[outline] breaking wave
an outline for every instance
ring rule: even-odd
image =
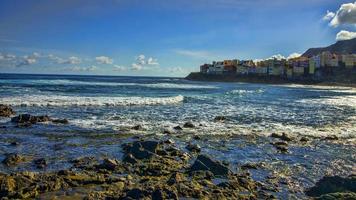
[[[0,103],[13,106],[74,106],[120,106],[143,105],[160,105],[175,104],[183,102],[184,98],[182,95],[175,96],[171,97],[89,97],[65,96],[61,96],[53,95],[55,96],[37,95],[25,95],[27,96],[14,97],[10,97],[0,98]]]

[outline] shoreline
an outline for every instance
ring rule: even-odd
[[[353,83],[343,82],[323,81],[301,80],[288,80],[280,77],[266,76],[250,76],[240,75],[242,76],[234,75],[211,75],[203,74],[199,72],[193,72],[183,79],[191,81],[212,82],[217,82],[236,83],[234,82],[241,83],[264,84],[278,85],[295,84],[306,85],[311,86],[309,85],[322,86],[332,86],[349,87],[356,88],[356,83],[352,82]]]
[[[33,156],[31,152],[18,153],[18,149],[25,148],[26,142],[15,138],[4,140],[4,144],[11,152],[3,155],[0,177],[1,186],[0,191],[0,197],[20,199],[37,198],[44,199],[63,198],[92,200],[97,199],[168,199],[190,198],[199,199],[286,199],[290,198],[301,199],[314,197],[325,198],[336,195],[341,198],[356,197],[355,191],[351,188],[356,182],[356,177],[352,171],[352,159],[349,155],[353,154],[355,143],[345,141],[335,135],[326,136],[322,138],[284,133],[276,133],[272,131],[270,135],[262,136],[257,134],[243,135],[228,134],[224,135],[202,135],[191,131],[199,128],[199,123],[189,121],[183,124],[176,124],[173,131],[166,130],[162,133],[150,134],[140,125],[134,125],[125,132],[101,136],[100,134],[90,139],[86,137],[87,143],[75,145],[74,149],[89,148],[92,141],[96,141],[107,147],[113,145],[117,151],[112,155],[105,153],[64,156],[63,152],[71,151],[71,143],[66,144],[71,138],[82,137],[74,134],[65,139],[66,135],[58,133],[54,136],[48,135],[49,139],[61,141],[60,143],[48,143],[61,158],[40,153]],[[72,121],[64,119],[54,119],[49,116],[17,115],[10,107],[2,106],[2,117],[11,118],[11,123],[17,125],[18,130],[23,131],[32,137],[36,137],[36,133],[30,131],[32,126],[45,126],[49,123],[54,123],[60,126],[65,126]],[[224,124],[225,118],[220,116],[217,120]],[[94,144],[94,151],[101,151],[100,147]],[[6,132],[6,127],[2,127],[0,133]],[[50,167],[59,163],[60,167],[55,168]],[[318,163],[314,161],[315,157],[319,157]],[[327,190],[323,185],[328,185]],[[41,138],[47,137],[41,134]],[[134,131],[132,135],[130,130]]]

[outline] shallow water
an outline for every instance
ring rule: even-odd
[[[228,161],[236,171],[242,163],[255,162],[263,162],[267,164],[265,170],[252,171],[255,178],[262,180],[273,172],[285,176],[296,189],[309,187],[326,174],[346,175],[352,171],[355,161],[354,139],[356,135],[356,90],[351,88],[291,85],[272,85],[233,83],[212,83],[194,82],[173,78],[123,77],[82,76],[2,75],[0,77],[0,103],[11,105],[17,113],[27,113],[35,115],[48,115],[54,118],[67,118],[70,123],[66,125],[58,125],[50,123],[40,123],[28,128],[18,128],[7,118],[0,118],[0,125],[7,128],[0,128],[0,160],[4,158],[6,153],[19,153],[35,158],[47,158],[50,163],[46,171],[68,168],[71,164],[67,161],[83,156],[108,157],[121,158],[122,154],[120,144],[132,140],[126,135],[149,135],[157,139],[166,138],[162,130],[192,121],[197,127],[193,129],[184,129],[183,136],[175,139],[179,148],[184,149],[187,141],[192,141],[191,135],[202,134],[203,140],[197,141],[202,147],[202,151],[220,160]],[[333,143],[317,139],[305,145],[295,144],[290,145],[290,154],[278,153],[270,143],[272,139],[266,136],[274,132],[283,132],[296,136],[307,135],[319,138],[329,135],[338,135],[342,142]],[[38,170],[29,162],[14,168],[1,167],[1,171]],[[129,128],[138,124],[143,125],[145,131],[134,131]],[[214,122],[215,116],[227,116],[226,122]],[[17,141],[21,144],[17,146],[11,145],[11,141]]]

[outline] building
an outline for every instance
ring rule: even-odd
[[[219,75],[223,74],[224,70],[224,62],[216,62],[214,61],[213,63],[208,69],[207,73],[210,74],[214,74],[218,75],[221,74]]]
[[[327,52],[322,52],[320,55],[320,59],[321,67],[330,67],[330,63],[333,56],[329,51],[325,51]]]
[[[205,65],[201,65],[200,68],[200,73],[202,73],[207,74],[210,67],[212,67],[212,65],[210,64],[203,64]]]
[[[346,68],[352,68],[356,66],[356,54],[349,54],[347,55],[343,55],[342,57],[342,61],[344,64]]]

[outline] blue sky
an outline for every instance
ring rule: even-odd
[[[191,71],[197,71],[200,64],[214,60],[233,58],[246,59],[264,59],[276,54],[280,54],[286,57],[293,53],[302,53],[310,47],[326,46],[335,43],[337,33],[344,29],[351,32],[356,31],[355,25],[351,24],[336,26],[330,25],[330,17],[325,19],[328,10],[334,13],[339,10],[342,4],[353,3],[353,1],[333,0],[211,0],[101,0],[1,0],[0,5],[0,72],[11,73],[86,74],[113,75],[177,76],[185,76]]]

